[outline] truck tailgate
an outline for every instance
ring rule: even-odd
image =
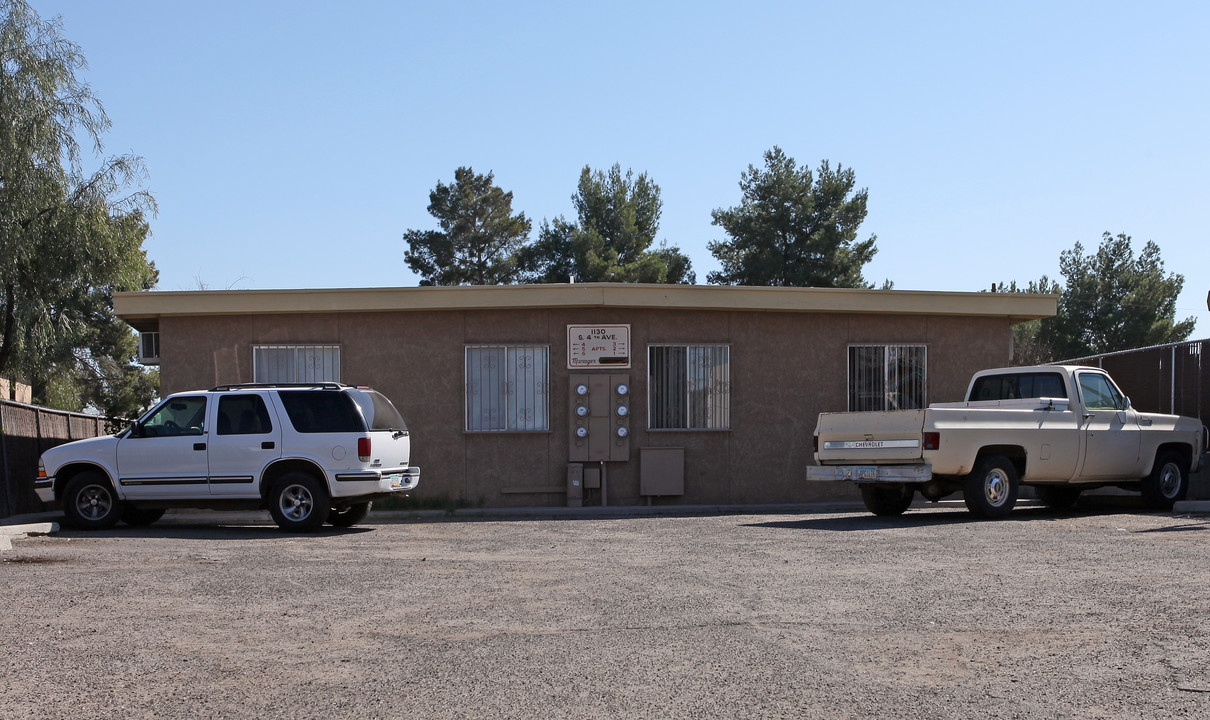
[[[926,410],[903,410],[883,412],[825,413],[820,415],[816,432],[818,439],[818,459],[821,464],[838,463],[878,464],[919,462],[922,458],[922,436]]]

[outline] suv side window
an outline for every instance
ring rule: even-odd
[[[272,431],[272,423],[266,406],[261,396],[257,394],[233,394],[220,396],[216,423],[218,435],[256,434],[268,433]]]
[[[368,431],[356,404],[346,393],[338,391],[306,391],[282,390],[278,395],[295,430],[301,433],[340,433],[347,432],[362,433]]]
[[[206,398],[199,396],[170,398],[150,415],[141,425],[141,434],[145,437],[180,436],[185,435],[202,435],[204,430]]]

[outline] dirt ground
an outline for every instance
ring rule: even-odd
[[[1059,515],[1021,507],[1006,521],[979,523],[962,510],[941,508],[887,520],[860,513],[591,519],[399,522],[370,516],[367,527],[310,536],[286,536],[258,517],[238,525],[176,524],[18,539],[0,561],[0,718],[799,718],[1210,718],[1210,518],[1107,508]]]

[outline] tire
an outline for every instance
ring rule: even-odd
[[[966,477],[964,483],[964,501],[969,511],[977,517],[990,519],[1003,518],[1011,512],[1016,502],[1019,486],[1019,479],[1015,466],[1005,457],[998,455],[989,455],[978,462],[973,472]]]
[[[1166,451],[1158,454],[1151,474],[1141,482],[1142,495],[1148,504],[1156,509],[1170,510],[1174,503],[1185,498],[1188,488],[1189,467],[1186,461],[1178,452]]]
[[[269,510],[276,524],[283,530],[290,532],[313,532],[322,526],[329,516],[330,502],[326,490],[314,476],[300,472],[292,472],[284,475],[273,484],[268,500]]]
[[[165,514],[165,509],[149,508],[140,508],[126,504],[123,509],[120,519],[128,525],[135,527],[149,526],[161,518]]]
[[[328,518],[328,522],[335,527],[350,527],[364,520],[371,508],[372,502],[368,501],[363,503],[355,503],[343,509],[333,508],[330,512]]]
[[[1047,507],[1054,510],[1067,510],[1074,506],[1082,492],[1082,488],[1062,485],[1041,485],[1033,487],[1039,500]]]
[[[63,507],[67,524],[80,529],[98,530],[111,528],[119,521],[123,506],[118,500],[112,486],[107,479],[98,473],[89,471],[76,475],[66,486],[63,498]]]
[[[897,516],[903,514],[911,504],[915,492],[913,486],[906,484],[897,484],[895,485],[864,485],[860,486],[862,498],[865,505],[870,512],[878,516]]]

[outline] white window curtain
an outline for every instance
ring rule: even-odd
[[[253,381],[260,383],[285,383],[340,382],[340,345],[262,345],[253,347]]]
[[[545,431],[549,429],[548,408],[548,346],[519,345],[515,346],[467,346],[466,351],[466,430],[473,432],[516,431]]]

